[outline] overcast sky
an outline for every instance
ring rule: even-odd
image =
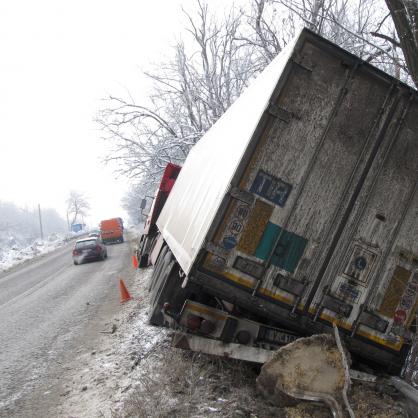
[[[140,73],[169,52],[169,46],[174,44],[176,35],[181,31],[181,4],[190,11],[195,0],[120,0],[116,1],[100,0],[69,1],[51,0],[15,0],[0,2],[0,200],[14,202],[21,206],[55,207],[64,217],[66,207],[65,202],[70,189],[85,192],[92,206],[90,223],[97,223],[100,219],[117,216],[125,216],[120,207],[120,200],[127,188],[127,180],[116,179],[111,170],[100,163],[105,145],[93,120],[97,111],[101,107],[100,100],[109,93],[118,94],[128,87],[138,98],[147,87],[141,83]]]

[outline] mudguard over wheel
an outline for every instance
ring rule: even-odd
[[[159,234],[152,236],[148,235],[144,235],[142,236],[142,240],[140,243],[140,248],[138,249],[138,253],[139,267],[143,268],[151,266],[150,265],[150,256],[158,239]]]
[[[167,251],[161,263],[161,268],[152,286],[150,302],[150,309],[148,317],[148,322],[153,325],[164,325],[164,317],[161,311],[166,302],[170,303],[170,308],[176,311],[179,311],[187,297],[187,291],[181,287],[183,279],[179,276],[180,269],[177,263],[174,259],[171,252]]]
[[[151,293],[157,281],[162,269],[164,269],[165,266],[169,264],[169,263],[173,258],[173,257],[172,253],[167,250],[169,250],[167,246],[164,246],[161,250],[160,254],[159,254],[152,274],[150,280],[148,284],[148,291]],[[166,258],[168,251],[170,255]]]
[[[143,254],[139,256],[139,267],[141,268],[145,268],[149,266],[148,255],[149,254]]]

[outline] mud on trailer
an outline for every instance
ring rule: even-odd
[[[394,372],[400,371],[414,334],[418,284],[418,96],[416,91],[342,49],[305,29],[259,76],[191,151],[157,221],[160,235],[150,257],[155,266],[150,286],[152,307],[149,320],[155,324],[171,324],[180,330],[175,342],[178,346],[255,361],[263,361],[266,350],[293,340],[298,336],[331,331],[334,322],[351,351]]]

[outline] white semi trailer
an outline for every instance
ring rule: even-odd
[[[254,361],[265,361],[269,349],[293,340],[299,335],[330,332],[335,323],[351,352],[396,372],[401,368],[416,328],[415,317],[418,287],[418,92],[335,45],[305,29],[295,40],[267,67],[190,152],[157,222],[160,236],[151,258],[156,262],[151,284],[152,300],[150,323],[174,325],[179,330],[174,342],[177,346]]]

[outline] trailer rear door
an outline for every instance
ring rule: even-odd
[[[267,121],[255,141],[257,145],[249,148],[239,180],[231,191],[229,206],[212,239],[202,269],[233,285],[252,293],[254,297],[266,298],[291,310],[310,315],[316,321],[336,322],[354,335],[358,334],[394,350],[400,350],[404,341],[402,337],[412,320],[416,307],[418,255],[417,232],[418,124],[416,95],[405,87],[398,87],[394,80],[324,41],[305,33],[273,95]]]

